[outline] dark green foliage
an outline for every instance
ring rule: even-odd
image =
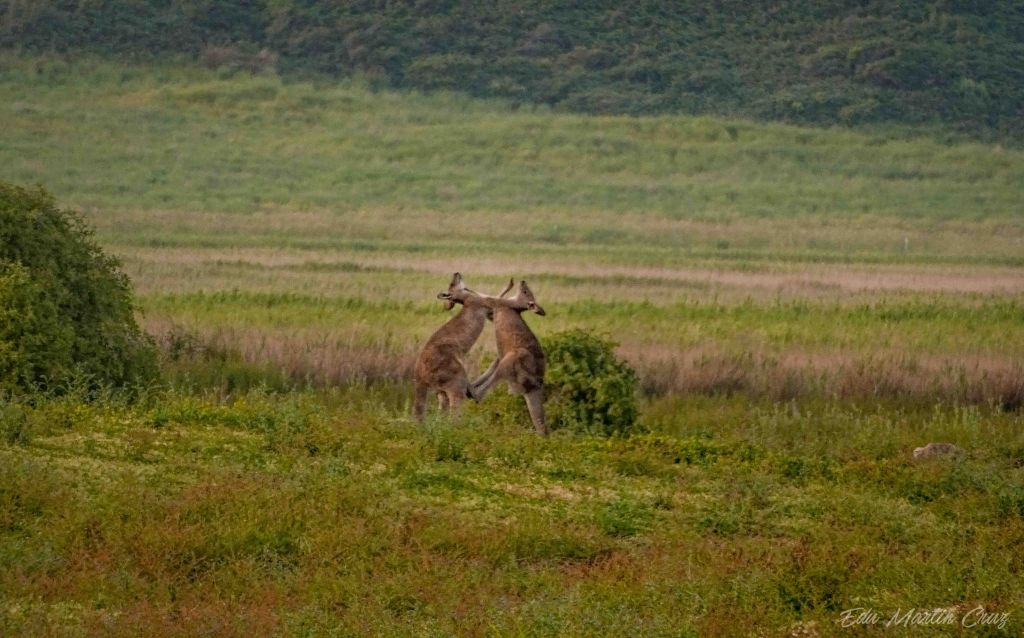
[[[58,379],[73,367],[70,346],[73,339],[73,331],[71,325],[60,321],[57,308],[40,284],[31,277],[28,270],[17,263],[0,261],[0,390],[15,392],[34,386],[44,379]]]
[[[118,261],[104,254],[91,237],[91,231],[73,211],[60,210],[51,196],[41,188],[28,189],[0,182],[0,390],[15,394],[33,390],[59,391],[71,384],[88,388],[129,386],[152,380],[156,374],[155,352],[149,339],[141,332],[134,318],[129,280],[118,269]]]
[[[1022,135],[1024,122],[1019,106],[1024,98],[1024,11],[1012,1],[923,3],[876,0],[865,2],[708,3],[704,2],[554,3],[538,0],[507,0],[491,3],[456,1],[440,3],[313,2],[308,0],[250,0],[243,2],[128,0],[43,0],[31,2],[0,1],[0,47],[36,51],[86,51],[121,55],[200,54],[207,63],[243,57],[252,62],[231,67],[255,70],[271,66],[278,53],[284,70],[346,76],[360,73],[380,85],[426,89],[448,89],[597,113],[714,113],[822,124],[875,122],[944,123],[975,133]],[[262,48],[269,58],[252,57]]]
[[[578,329],[554,334],[543,341],[548,367],[545,383],[548,396],[546,407],[549,421],[553,427],[568,427],[582,431],[609,435],[630,433],[634,428],[637,415],[637,376],[630,366],[614,354],[615,343],[586,331]]]
[[[16,0],[0,0],[0,46],[34,50],[49,50],[60,52],[87,50],[107,53],[138,54],[196,52],[204,45],[259,41],[263,37],[267,15],[264,0],[241,0],[233,2],[220,2],[216,0],[190,0],[171,2],[163,0],[50,0],[27,2]]]

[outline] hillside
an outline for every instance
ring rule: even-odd
[[[211,66],[341,76],[361,75],[378,86],[451,90],[589,113],[627,114],[658,113],[712,114],[816,124],[889,123],[939,125],[988,138],[1019,139],[1024,130],[1024,9],[1015,1],[910,3],[888,0],[763,3],[723,2],[558,3],[541,0],[423,3],[256,1],[242,3],[130,1],[45,0],[29,3],[1,0],[0,48],[25,51],[90,52],[124,57],[183,55],[199,59]]]

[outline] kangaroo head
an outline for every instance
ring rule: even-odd
[[[521,280],[515,300],[524,310],[529,310],[541,316],[546,314],[543,308],[537,302],[531,290],[525,281]]]
[[[520,281],[519,289],[514,297],[506,297],[515,286],[515,281],[513,277],[503,291],[496,297],[484,295],[484,299],[486,299],[489,306],[494,307],[504,307],[512,309],[520,313],[529,310],[539,315],[543,316],[546,314],[544,310],[537,302],[531,290],[525,281]]]
[[[480,295],[467,287],[461,274],[456,271],[453,275],[447,291],[438,293],[437,298],[444,301],[445,310],[450,310],[456,303],[461,304],[465,304],[467,300],[480,299]]]

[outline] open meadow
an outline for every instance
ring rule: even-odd
[[[374,92],[357,81],[293,81],[184,66],[0,57],[0,180],[46,186],[62,204],[80,210],[135,284],[140,321],[161,347],[165,383],[132,402],[116,396],[87,403],[68,397],[0,405],[0,635],[619,635],[623,636],[1020,635],[1024,623],[1024,150],[940,139],[897,129],[817,129],[709,118],[581,116],[444,94]],[[481,292],[497,293],[512,275],[528,281],[548,315],[527,320],[540,337],[577,327],[609,336],[640,377],[640,417],[635,436],[612,439],[560,431],[541,441],[501,395],[469,408],[461,418],[411,421],[411,369],[423,341],[448,318],[436,298],[456,270]],[[896,610],[955,608],[955,626],[882,626]],[[965,450],[960,458],[915,464],[910,451],[930,441],[948,441]],[[846,629],[843,610],[876,609],[883,621]],[[478,371],[495,355],[489,327],[470,356]],[[964,628],[959,619],[981,605],[990,622]]]

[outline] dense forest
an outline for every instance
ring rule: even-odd
[[[429,90],[446,89],[589,113],[706,113],[817,124],[903,123],[944,125],[989,138],[1024,138],[1024,3],[1013,0],[942,0],[931,2],[884,0],[697,1],[655,2],[516,0],[361,1],[261,0],[0,0],[0,48],[24,52],[88,53],[124,57],[191,56],[211,66],[288,74],[362,75],[376,86]]]

